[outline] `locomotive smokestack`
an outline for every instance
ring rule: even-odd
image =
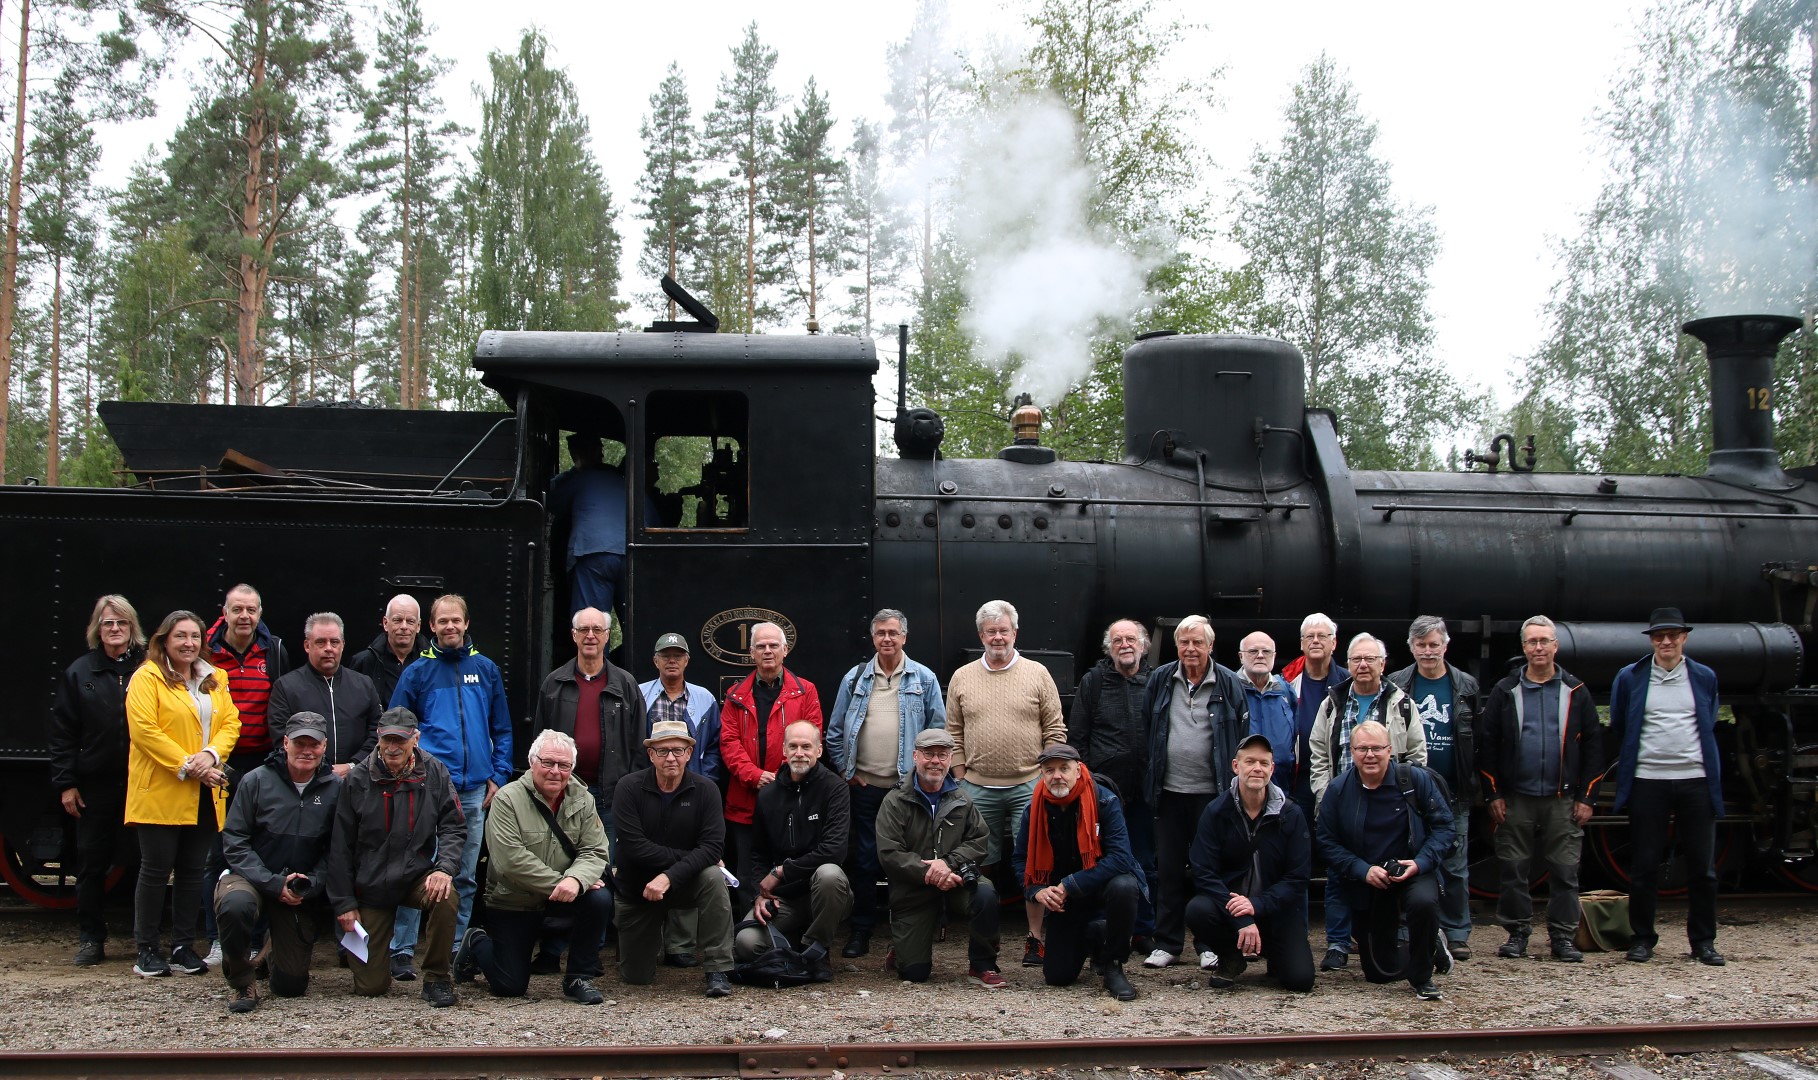
[[[1041,409],[1033,404],[1030,394],[1021,394],[1016,400],[1016,408],[1012,415],[1013,438],[1016,445],[1040,445],[1040,428],[1043,416]]]
[[[1774,444],[1773,401],[1773,362],[1781,340],[1803,326],[1801,319],[1777,315],[1737,315],[1702,318],[1685,323],[1681,330],[1706,345],[1712,395],[1712,449],[1706,474],[1710,477],[1762,489],[1785,490],[1797,484],[1782,471]]]

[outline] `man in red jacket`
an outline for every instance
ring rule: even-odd
[[[774,781],[783,762],[784,731],[790,723],[810,722],[818,729],[824,728],[821,706],[815,686],[783,667],[790,648],[780,625],[764,622],[752,626],[749,654],[756,671],[729,690],[721,711],[721,757],[729,779],[724,810],[727,823],[725,863],[739,879],[737,911],[749,910],[755,899],[756,879],[748,863],[752,848],[754,811],[758,789]]]

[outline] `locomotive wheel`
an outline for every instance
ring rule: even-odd
[[[76,904],[76,891],[73,871],[67,871],[59,865],[40,862],[12,845],[0,834],[0,876],[15,895],[39,907],[55,910],[72,910]],[[125,867],[111,867],[105,887],[111,891],[125,875]]]
[[[1592,848],[1604,872],[1626,891],[1633,884],[1630,872],[1631,850],[1628,825],[1624,822],[1604,824],[1594,829],[1596,840]],[[1672,846],[1676,825],[1668,833],[1668,859],[1662,866],[1659,878],[1658,895],[1663,898],[1681,898],[1688,892],[1683,858]],[[1720,825],[1717,829],[1714,857],[1715,867],[1720,879],[1728,865],[1732,852],[1732,831]],[[1814,881],[1814,888],[1818,890],[1818,881]]]
[[[1791,885],[1808,892],[1818,893],[1818,859],[1803,859],[1796,863],[1780,865],[1777,869],[1780,876]]]

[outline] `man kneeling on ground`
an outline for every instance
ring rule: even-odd
[[[1073,746],[1060,742],[1046,746],[1038,757],[1039,779],[1017,831],[1012,860],[1027,899],[1044,908],[1043,974],[1048,986],[1072,985],[1090,956],[1109,994],[1123,1002],[1138,996],[1122,968],[1128,957],[1138,904],[1143,891],[1120,800],[1108,787],[1096,782]]]
[[[590,982],[601,975],[600,954],[613,900],[601,881],[608,865],[608,840],[588,785],[574,776],[577,751],[574,739],[558,730],[541,730],[528,751],[529,770],[498,790],[484,826],[490,861],[486,899],[486,928],[469,927],[456,954],[454,976],[460,982],[484,973],[491,994],[502,997],[523,996],[528,986],[532,953],[548,919],[571,923],[563,995],[580,1005],[601,1005],[604,996]]]
[[[1209,944],[1220,958],[1207,983],[1212,987],[1231,987],[1252,958],[1267,957],[1269,975],[1290,991],[1308,992],[1314,984],[1314,968],[1308,941],[1306,903],[1311,861],[1311,835],[1303,812],[1271,779],[1275,767],[1272,745],[1264,735],[1251,734],[1239,743],[1231,786],[1203,811],[1189,856],[1197,894],[1189,903],[1185,917],[1196,938]]]
[[[832,972],[828,951],[840,925],[853,908],[853,893],[841,863],[846,854],[850,806],[845,784],[833,770],[819,767],[822,754],[821,732],[813,723],[797,722],[786,726],[783,753],[786,768],[759,790],[755,808],[751,865],[765,873],[757,885],[758,898],[748,918],[757,925],[743,924],[735,939],[735,957],[742,962],[753,961],[770,947],[769,926],[800,947],[813,982],[831,982]]]

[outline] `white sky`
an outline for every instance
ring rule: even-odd
[[[1198,24],[1174,56],[1183,73],[1225,72],[1216,84],[1222,107],[1206,116],[1194,140],[1212,153],[1220,175],[1209,177],[1209,197],[1222,207],[1229,179],[1241,174],[1255,145],[1280,136],[1283,106],[1301,69],[1324,49],[1353,79],[1362,108],[1380,125],[1379,153],[1389,161],[1399,198],[1432,206],[1443,248],[1432,275],[1438,355],[1466,378],[1506,391],[1518,358],[1534,350],[1544,332],[1539,313],[1554,275],[1553,244],[1575,232],[1574,216],[1589,204],[1600,182],[1590,119],[1631,57],[1632,25],[1640,0],[1532,0],[1516,6],[1398,0],[1384,2],[1182,3],[1158,0],[1158,9]],[[811,74],[830,97],[843,145],[854,117],[885,121],[885,46],[905,37],[914,15],[914,0],[663,3],[423,0],[437,53],[455,62],[442,91],[453,117],[477,128],[478,109],[471,87],[486,80],[489,50],[514,50],[522,27],[539,25],[553,44],[552,62],[567,67],[591,124],[594,148],[621,214],[627,294],[654,287],[631,277],[643,227],[631,202],[644,159],[636,130],[670,61],[682,64],[697,118],[711,107],[714,87],[747,23],[755,19],[762,39],[779,53],[776,84],[793,97]],[[104,180],[116,184],[133,160],[181,119],[190,78],[168,80],[160,117],[108,136]],[[1019,37],[1025,4],[955,3],[950,10],[957,40],[967,48]]]

